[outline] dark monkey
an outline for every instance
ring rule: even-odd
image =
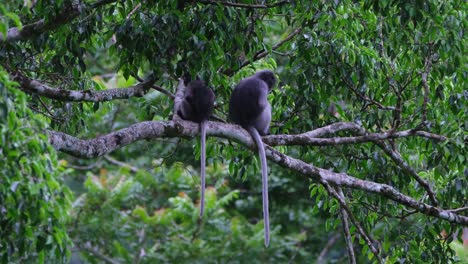
[[[188,83],[185,91],[184,98],[178,110],[178,114],[182,119],[200,123],[201,137],[201,187],[200,210],[200,217],[202,217],[204,213],[205,185],[206,140],[206,122],[212,113],[215,96],[212,90],[206,86],[204,82],[199,80],[195,80]]]
[[[268,191],[267,164],[264,146],[260,135],[264,135],[268,134],[269,127],[271,119],[271,106],[267,99],[268,92],[276,85],[276,79],[274,73],[269,70],[262,70],[251,76],[242,80],[235,88],[230,99],[229,110],[229,114],[232,121],[240,125],[248,131],[256,143],[261,161],[262,175],[262,187],[263,209],[264,223],[265,245],[269,246],[270,234],[268,200]]]

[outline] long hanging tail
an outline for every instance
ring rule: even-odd
[[[251,135],[256,143],[258,148],[259,156],[261,161],[262,177],[262,193],[263,207],[264,229],[264,242],[266,247],[268,247],[270,239],[270,226],[269,221],[268,188],[268,184],[267,165],[266,156],[263,142],[260,135],[257,130],[253,127],[249,127],[248,130]]]
[[[201,188],[200,209],[200,215],[199,213],[200,218],[202,218],[204,213],[205,193],[205,185],[206,155],[206,121],[202,121],[200,124],[201,134],[201,159],[200,157],[201,163]]]

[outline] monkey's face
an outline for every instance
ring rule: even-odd
[[[270,91],[275,87],[277,80],[275,76],[274,75],[273,73],[266,82],[269,88],[269,92]]]
[[[257,75],[258,77],[267,83],[269,91],[271,91],[274,87],[276,84],[277,80],[272,70],[263,70],[257,73]]]

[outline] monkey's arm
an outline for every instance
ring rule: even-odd
[[[256,101],[258,102],[258,108],[261,109],[262,113],[264,112],[265,108],[269,105],[268,100],[268,88],[266,84],[262,84],[264,85],[261,85],[261,89],[258,89],[258,93],[255,95],[258,97]]]
[[[187,120],[191,120],[192,118],[193,109],[191,105],[187,100],[183,100],[182,103],[181,103],[177,113],[182,119]]]
[[[264,136],[269,134],[269,128],[271,120],[271,105],[267,102],[266,101],[265,106],[263,112],[260,114],[254,122],[254,125],[260,134],[260,135]]]

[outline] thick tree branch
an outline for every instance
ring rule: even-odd
[[[88,10],[90,10],[83,5],[81,4],[72,4],[63,8],[58,15],[51,19],[46,22],[44,18],[36,22],[26,25],[21,28],[15,27],[8,29],[6,39],[3,34],[0,34],[0,42],[14,42],[27,39],[40,34],[44,32],[54,30],[60,26],[68,23],[80,15]],[[90,5],[90,9],[93,9],[110,3],[116,2],[118,0],[102,0]]]
[[[47,131],[50,143],[59,151],[65,152],[78,157],[87,158],[91,158],[101,156],[134,142],[140,140],[146,140],[163,137],[192,137],[199,134],[199,130],[197,122],[182,121],[156,122],[150,121],[135,124],[129,127],[93,139],[85,140],[79,139],[61,132],[52,131],[52,130]],[[268,159],[283,167],[294,170],[305,177],[310,178],[318,182],[326,181],[331,184],[344,187],[362,190],[366,192],[373,193],[386,197],[398,203],[417,210],[420,213],[438,218],[457,224],[468,226],[468,217],[464,216],[433,206],[424,203],[403,194],[398,191],[392,186],[359,179],[343,173],[338,173],[316,167],[312,165],[286,155],[266,145],[266,152]],[[207,124],[207,135],[231,139],[249,147],[250,149],[255,150],[256,146],[247,131],[235,125],[218,123],[209,121]]]
[[[19,88],[27,93],[34,94],[61,101],[88,102],[100,102],[109,101],[117,99],[126,99],[132,97],[139,97],[144,96],[155,81],[155,78],[151,75],[143,82],[127,88],[116,88],[98,91],[94,90],[84,90],[82,91],[53,88],[44,83],[34,79],[32,79],[17,71],[11,75],[12,79],[16,81],[20,84]]]
[[[186,87],[182,78],[180,78],[179,81],[176,91],[176,93],[174,101],[173,116],[173,120],[179,120],[181,119],[177,113],[181,103],[182,103],[184,96]]]
[[[413,129],[395,132],[391,131],[380,133],[368,133],[360,126],[354,123],[340,122],[334,124],[301,134],[293,135],[270,135],[263,138],[264,142],[271,146],[286,145],[290,146],[295,145],[322,146],[363,143],[372,142],[378,142],[382,140],[414,136],[423,137],[440,141],[446,141],[446,137],[422,131],[413,130]],[[341,131],[350,131],[356,134],[360,134],[360,136],[350,137],[318,138],[330,134],[334,134]]]
[[[264,142],[272,146],[285,145],[307,145],[324,146],[348,144],[354,144],[372,142],[378,146],[405,172],[415,179],[427,192],[431,201],[434,205],[438,205],[436,196],[429,183],[418,175],[418,173],[403,159],[400,154],[393,150],[384,140],[388,139],[415,136],[423,137],[435,140],[443,141],[448,139],[446,137],[422,131],[418,131],[414,129],[396,132],[392,130],[387,132],[379,133],[367,133],[365,129],[354,123],[340,122],[305,133],[296,135],[273,135],[264,137]],[[319,138],[316,137],[330,134],[334,134],[340,131],[350,131],[361,136],[349,137]]]

